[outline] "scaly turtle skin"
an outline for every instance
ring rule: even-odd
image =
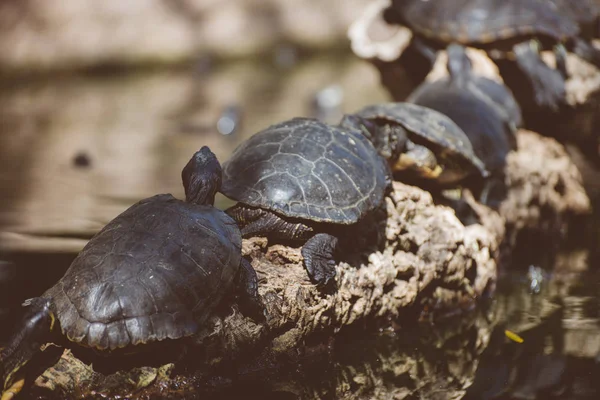
[[[538,105],[556,109],[564,102],[565,94],[564,81],[566,73],[564,44],[584,58],[600,67],[597,53],[592,46],[579,46],[586,41],[579,37],[580,25],[549,0],[463,0],[445,1],[393,0],[393,4],[387,18],[408,26],[416,35],[414,44],[431,58],[435,56],[435,49],[445,48],[448,44],[455,43],[486,49],[493,58],[514,57],[519,68],[532,85]],[[545,46],[550,45],[555,47],[558,71],[550,68],[540,59],[537,41]]]
[[[522,125],[521,110],[508,88],[492,80],[473,74],[470,61],[463,46],[453,44],[448,47],[448,64],[449,78],[423,83],[408,97],[407,101],[436,110],[451,118],[466,134],[473,146],[474,152],[485,164],[486,169],[492,173],[481,194],[481,201],[489,205],[505,194],[504,181],[504,170],[506,163],[506,157],[509,152],[516,149],[516,129]],[[490,199],[489,192],[499,192]],[[491,191],[495,187],[499,189]]]
[[[215,156],[206,146],[196,153],[182,172],[187,201],[179,201],[169,194],[158,195],[143,200],[132,206],[107,224],[83,249],[60,280],[39,297],[26,301],[26,314],[22,324],[1,354],[4,371],[3,378],[5,394],[2,398],[10,398],[22,385],[22,380],[17,378],[22,366],[39,350],[39,346],[49,341],[51,332],[59,330],[71,342],[101,351],[109,351],[169,339],[178,339],[195,334],[220,302],[236,288],[245,299],[242,304],[247,310],[260,315],[261,305],[257,290],[257,278],[252,266],[241,255],[241,233],[235,222],[223,212],[213,207],[214,197],[221,183],[221,168]]]
[[[238,147],[230,158],[223,166],[223,184],[220,192],[239,203],[226,211],[241,227],[243,237],[256,236],[265,236],[277,239],[306,241],[302,248],[304,263],[310,278],[319,285],[326,285],[335,275],[334,253],[343,232],[342,226],[352,225],[380,206],[391,183],[387,165],[379,156],[369,141],[359,133],[334,126],[330,126],[311,118],[296,118],[274,125],[254,135]]]
[[[438,189],[452,188],[459,185],[466,178],[474,174],[486,177],[488,173],[482,161],[477,157],[467,136],[450,118],[437,111],[415,104],[398,102],[370,105],[353,114],[345,116],[340,125],[359,130],[373,142],[380,155],[388,161],[394,174],[404,181],[429,186]]]

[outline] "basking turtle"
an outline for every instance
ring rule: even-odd
[[[407,101],[436,110],[451,118],[465,133],[473,146],[474,152],[484,163],[491,176],[481,195],[481,201],[487,203],[489,191],[495,186],[502,186],[504,182],[504,170],[506,163],[506,157],[509,152],[516,149],[516,129],[522,125],[521,110],[509,89],[499,83],[472,73],[470,61],[463,46],[454,44],[447,47],[449,77],[432,82],[424,82],[408,97]],[[501,189],[500,196],[505,192]]]
[[[51,332],[61,332],[69,341],[85,347],[108,352],[127,347],[170,339],[177,339],[195,334],[219,303],[236,288],[245,301],[239,303],[252,313],[262,310],[257,288],[257,276],[250,263],[241,256],[241,234],[235,222],[223,212],[213,207],[214,197],[221,184],[221,166],[208,147],[204,147],[192,157],[182,172],[187,201],[179,201],[169,194],[157,195],[143,200],[132,206],[110,222],[89,241],[60,280],[43,294],[26,302],[26,313],[22,323],[1,353],[4,389],[7,399],[19,390],[24,381],[18,376],[22,366],[39,350],[41,344],[51,341]]]
[[[580,25],[549,0],[463,0],[445,1],[393,0],[393,4],[386,14],[388,21],[398,22],[406,26],[416,34],[414,45],[430,58],[435,56],[435,49],[445,48],[449,44],[454,42],[487,50],[493,59],[514,58],[519,68],[532,85],[537,105],[556,109],[565,100],[564,80],[567,74],[565,63],[565,45],[583,58],[599,66],[597,52],[590,44],[584,52],[578,44],[585,41],[579,37]],[[558,71],[551,68],[539,58],[539,43],[545,47],[554,46],[557,62]]]
[[[224,163],[222,193],[239,203],[226,211],[241,227],[242,236],[265,236],[277,239],[306,241],[301,250],[309,277],[319,285],[326,285],[335,275],[334,253],[338,245],[338,240],[348,238],[347,227],[356,223],[383,203],[384,195],[391,185],[388,167],[369,141],[359,133],[336,126],[330,126],[311,118],[295,118],[274,125],[254,135],[237,148],[230,159]]]
[[[452,188],[458,185],[466,178],[474,174],[487,177],[488,173],[482,161],[477,157],[467,136],[450,118],[437,111],[415,104],[398,102],[396,103],[385,103],[368,106],[353,114],[345,116],[340,124],[346,128],[359,130],[370,139],[381,156],[388,161],[394,174],[402,175],[401,179],[407,182],[421,184],[438,189]]]

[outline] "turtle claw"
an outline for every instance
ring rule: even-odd
[[[240,311],[257,322],[264,322],[265,318],[265,308],[258,291],[258,279],[255,271],[249,261],[242,257],[240,265],[240,269],[238,277],[238,293]]]
[[[24,387],[25,379],[23,378],[13,383],[9,388],[2,392],[2,396],[1,396],[0,400],[10,400],[14,398],[23,388]]]
[[[334,254],[337,246],[338,240],[335,236],[325,233],[320,233],[315,235],[305,243],[301,250],[302,255],[304,259],[304,264],[310,278],[315,283],[320,287],[326,286],[336,274]]]
[[[534,42],[526,42],[515,45],[514,50],[516,57],[516,61],[519,67],[531,84],[533,89],[536,104],[542,108],[549,109],[556,111],[565,103],[566,99],[565,79],[559,71],[551,68],[540,58],[538,45]]]

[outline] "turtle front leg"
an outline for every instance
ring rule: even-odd
[[[47,343],[55,324],[55,318],[50,308],[50,301],[43,298],[34,298],[23,303],[27,308],[22,320],[21,324],[18,325],[18,330],[13,334],[5,348],[0,352],[0,356],[3,384],[3,388],[1,400],[7,400],[11,399],[20,392],[24,385],[24,377],[23,368],[40,349],[43,344]]]
[[[336,274],[335,268],[334,251],[337,245],[337,237],[324,233],[314,234],[313,229],[305,224],[290,222],[269,211],[240,205],[236,205],[226,211],[241,227],[242,237],[263,236],[286,240],[307,240],[301,251],[304,261],[304,265],[311,280],[319,286],[325,286]]]
[[[556,63],[556,68],[560,73],[564,80],[567,80],[569,76],[568,71],[566,59],[567,59],[567,51],[565,47],[562,43],[560,43],[554,46],[553,51],[555,57]]]
[[[336,273],[335,267],[336,262],[334,257],[338,242],[338,238],[332,235],[325,233],[320,233],[315,235],[307,241],[301,249],[301,253],[304,259],[304,263],[310,278],[319,286],[325,286],[335,277]]]
[[[255,271],[249,261],[242,257],[237,279],[238,297],[238,305],[243,314],[248,316],[257,322],[261,322],[265,320],[265,308],[258,291],[258,279]]]
[[[561,105],[565,104],[566,96],[565,81],[562,75],[558,70],[550,68],[540,57],[537,42],[533,40],[515,45],[513,49],[516,57],[516,62],[518,66],[532,85],[536,104],[541,107],[557,111]]]
[[[588,41],[578,37],[572,39],[572,43],[573,51],[576,55],[598,68],[600,68],[600,50],[595,47]]]

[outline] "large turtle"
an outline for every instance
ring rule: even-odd
[[[477,157],[467,136],[450,118],[437,111],[419,105],[402,102],[394,102],[371,105],[344,117],[340,125],[350,129],[360,130],[374,145],[382,157],[388,161],[394,174],[403,181],[426,186],[430,189],[444,189],[457,187],[468,177],[473,175],[488,176],[484,163]]]
[[[309,277],[318,285],[326,285],[335,275],[335,263],[334,254],[340,239],[352,236],[346,227],[356,223],[383,203],[384,195],[391,185],[388,167],[369,141],[358,132],[328,125],[311,118],[296,118],[270,126],[255,135],[237,147],[230,159],[224,163],[222,193],[239,203],[226,211],[241,227],[242,236],[265,236],[283,240],[296,240],[305,241],[301,251]]]
[[[169,339],[177,339],[195,334],[220,302],[236,288],[245,301],[239,303],[252,315],[260,319],[262,307],[257,290],[257,276],[250,263],[241,256],[241,233],[235,222],[223,212],[213,207],[214,197],[221,184],[221,166],[208,147],[204,147],[192,157],[182,172],[187,201],[179,201],[169,194],[156,195],[138,202],[111,221],[84,247],[61,279],[41,296],[27,301],[24,319],[1,353],[4,389],[3,399],[12,397],[23,386],[22,369],[43,344],[53,340],[51,333],[60,331],[71,342],[100,351],[109,352],[132,346]]]
[[[431,58],[435,55],[434,49],[444,48],[452,42],[487,50],[493,59],[514,58],[520,70],[532,85],[537,105],[554,109],[564,103],[565,95],[564,81],[567,74],[565,60],[565,45],[585,59],[600,67],[599,51],[590,45],[580,46],[586,41],[579,36],[580,32],[579,24],[567,13],[563,12],[550,0],[461,0],[445,1],[393,0],[392,6],[386,14],[388,20],[401,23],[411,29],[416,35],[413,45]],[[554,46],[557,62],[558,71],[551,68],[540,59],[539,52],[539,44],[545,47]]]
[[[491,176],[481,194],[481,202],[488,203],[488,195],[493,187],[502,187],[504,183],[504,170],[506,163],[506,157],[509,152],[516,149],[516,129],[522,125],[522,117],[520,108],[509,89],[499,83],[473,73],[470,60],[463,46],[454,44],[447,47],[449,77],[432,82],[424,82],[408,97],[407,101],[436,110],[451,118],[466,134],[473,146],[474,152],[484,163]],[[505,192],[500,188],[500,196]]]

